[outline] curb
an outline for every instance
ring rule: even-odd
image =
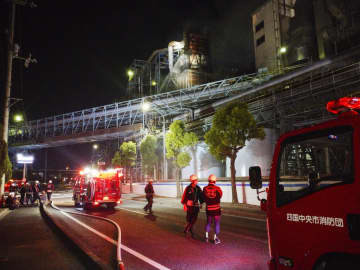
[[[77,240],[70,236],[71,235],[65,231],[67,230],[62,230],[62,227],[55,219],[51,218],[51,216],[46,210],[42,203],[39,207],[42,216],[47,222],[55,228],[56,232],[60,234],[61,236],[65,238],[65,241],[69,243],[71,246],[73,248],[80,253],[81,259],[86,260],[87,265],[85,266],[91,269],[113,269],[107,265],[104,264],[96,255],[89,250],[79,247],[82,246]]]

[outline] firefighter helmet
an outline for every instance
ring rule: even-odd
[[[210,174],[208,178],[208,181],[211,183],[215,183],[216,181],[216,176],[214,174]]]
[[[49,180],[50,185],[52,182],[52,180]]]
[[[153,179],[152,178],[147,181],[149,182],[153,182]]]
[[[194,174],[193,173],[190,177],[190,180],[191,182],[196,181],[198,180],[197,176]]]

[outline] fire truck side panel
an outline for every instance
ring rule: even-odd
[[[360,154],[360,125],[359,116],[350,118],[343,118],[328,122],[314,127],[297,130],[282,136],[279,140],[275,150],[270,177],[271,181],[268,197],[268,214],[267,218],[270,253],[273,263],[271,269],[312,269],[318,260],[324,256],[331,254],[333,256],[337,254],[360,254],[360,239],[354,239],[349,230],[352,226],[350,218],[354,220],[354,224],[359,224],[360,220],[360,170],[359,166]],[[340,181],[332,179],[323,182],[321,188],[315,189],[285,202],[280,204],[284,192],[284,187],[289,189],[288,193],[291,195],[291,188],[295,189],[299,186],[305,185],[304,190],[310,189],[306,184],[298,180],[284,184],[280,184],[279,167],[283,146],[287,139],[303,134],[326,130],[333,130],[337,131],[339,126],[346,126],[350,127],[343,132],[339,136],[351,134],[351,139],[353,152],[352,159],[353,177],[351,181]],[[337,138],[335,133],[329,135],[329,139]],[[356,229],[354,235],[360,235],[360,228]],[[339,157],[344,153],[332,153]],[[316,136],[313,141],[319,140]]]

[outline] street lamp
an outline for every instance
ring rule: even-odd
[[[93,144],[93,149],[96,150],[98,149],[98,144]]]
[[[23,120],[23,116],[21,114],[17,114],[13,116],[15,117],[13,118],[15,122],[22,122]]]
[[[285,54],[287,52],[287,48],[284,46],[282,47],[281,47],[279,51],[281,55],[282,54]]]
[[[161,112],[161,111],[154,108],[161,116],[163,120],[163,125],[162,129],[163,133],[163,167],[164,165],[163,174],[163,180],[167,179],[167,169],[166,152],[166,148],[165,141],[166,133],[165,124],[166,124],[164,115]],[[150,110],[151,106],[151,104],[147,102],[143,102],[141,107],[143,112],[146,112]]]
[[[128,70],[127,71],[127,76],[129,77],[129,81],[131,81],[134,76],[134,71],[130,69]]]

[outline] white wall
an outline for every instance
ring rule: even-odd
[[[249,167],[254,166],[261,166],[261,171],[263,176],[269,176],[272,160],[272,158],[278,136],[277,132],[273,129],[264,129],[266,134],[265,140],[254,139],[247,143],[247,145],[238,152],[236,160],[235,159],[236,175],[238,177],[244,177],[248,176]],[[231,177],[230,166],[230,159],[226,159],[226,177]]]
[[[197,162],[198,172],[197,174],[198,178],[208,178],[209,174],[213,174],[217,176],[221,176],[222,172],[222,164],[211,155],[208,151],[207,146],[205,143],[206,142],[202,142],[198,144],[196,154],[197,158]],[[189,178],[191,174],[195,174],[194,159],[192,155],[191,151],[188,151],[192,157],[192,159],[189,166],[186,167],[182,169],[182,178],[185,179],[189,179]]]

